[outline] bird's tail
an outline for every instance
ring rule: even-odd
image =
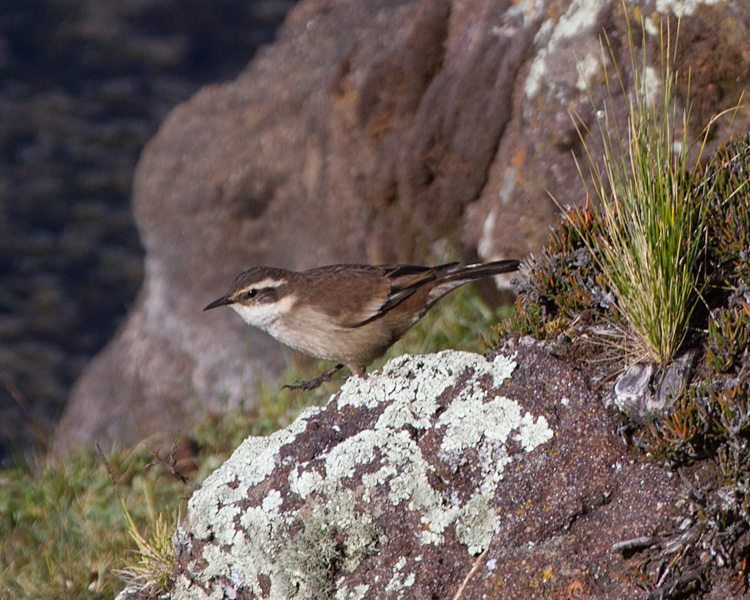
[[[509,259],[476,264],[464,266],[456,266],[446,271],[442,276],[445,281],[466,282],[496,275],[504,273],[516,271],[520,265],[520,260]]]
[[[517,270],[520,265],[520,261],[512,259],[462,266],[445,265],[435,268],[438,282],[429,292],[425,309],[421,313],[420,317],[438,300],[451,291],[462,285],[471,281]]]

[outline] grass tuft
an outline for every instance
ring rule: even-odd
[[[141,532],[119,491],[114,473],[104,453],[97,443],[97,450],[108,474],[115,492],[124,512],[129,537],[136,545],[135,553],[137,560],[127,559],[125,569],[115,569],[114,573],[122,578],[127,584],[137,586],[151,595],[159,595],[168,592],[174,583],[174,573],[176,561],[176,553],[171,536],[180,517],[176,516],[168,523],[164,520],[161,512],[155,518],[155,511],[148,488],[144,488],[144,496],[152,531],[145,537]],[[182,483],[188,483],[185,478],[181,476]],[[159,462],[150,464],[163,464]]]
[[[615,81],[626,96],[626,87],[622,75],[617,68],[613,50],[607,38],[607,48],[615,66],[614,78],[607,70],[602,47],[607,99],[600,110],[591,99],[598,117],[597,124],[604,164],[600,166],[594,159],[588,141],[592,134],[578,115],[574,117],[584,147],[595,197],[599,200],[606,236],[598,236],[595,244],[585,241],[615,296],[614,307],[630,332],[636,354],[663,367],[670,363],[686,337],[692,315],[700,299],[701,279],[700,265],[704,257],[706,222],[704,195],[695,193],[696,178],[692,177],[687,161],[688,152],[697,144],[687,139],[687,126],[690,110],[689,95],[680,119],[674,93],[678,76],[673,69],[669,30],[662,33],[660,78],[654,79],[648,66],[644,31],[640,64],[637,58],[629,22],[628,25],[633,85],[628,105],[627,131],[621,131],[614,118],[615,106],[611,87]],[[586,180],[584,170],[578,165],[584,184]],[[678,128],[680,132],[679,143],[675,144]],[[705,140],[708,127],[700,135]]]
[[[136,558],[127,560],[124,568],[114,570],[115,574],[120,576],[128,585],[132,585],[156,595],[164,594],[170,590],[174,582],[174,574],[176,563],[176,552],[171,539],[179,519],[177,515],[166,521],[161,512],[155,518],[152,507],[150,516],[152,521],[151,532],[145,536],[141,532],[123,502],[127,523],[128,534],[136,546],[135,552]]]

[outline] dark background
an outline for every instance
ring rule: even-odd
[[[130,209],[131,182],[139,153],[171,108],[207,83],[231,80],[245,67],[259,46],[273,41],[277,29],[294,0],[117,0],[4,0],[0,5],[0,462],[44,446],[49,431],[81,369],[115,332],[135,299],[142,277],[143,254]]]

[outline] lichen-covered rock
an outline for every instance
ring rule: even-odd
[[[513,355],[499,354],[492,359],[473,354],[449,351],[434,355],[400,357],[367,378],[351,378],[324,408],[308,408],[293,425],[266,438],[248,438],[225,464],[210,476],[190,501],[187,518],[175,536],[178,560],[174,599],[269,598],[451,598],[464,583],[463,599],[485,597],[522,598],[546,597],[578,585],[596,592],[596,598],[626,598],[633,590],[616,574],[625,561],[610,549],[619,540],[648,535],[672,516],[676,499],[665,472],[632,462],[603,410],[600,396],[588,389],[583,379],[556,359],[527,347]],[[132,588],[121,595],[121,600],[137,597]]]

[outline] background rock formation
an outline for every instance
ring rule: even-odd
[[[135,214],[147,255],[144,284],[125,328],[91,364],[76,385],[56,437],[59,448],[97,438],[131,440],[156,431],[174,431],[207,413],[252,406],[258,382],[271,379],[283,365],[282,349],[268,337],[244,327],[230,311],[205,316],[200,308],[224,291],[233,277],[249,265],[262,264],[299,268],[334,262],[430,261],[456,255],[489,259],[523,256],[539,247],[556,212],[548,190],[563,204],[583,202],[584,196],[571,155],[581,149],[568,112],[575,109],[589,127],[596,125],[576,56],[596,98],[603,94],[599,36],[605,30],[622,67],[629,62],[625,21],[618,2],[527,2],[489,0],[357,0],[342,5],[304,0],[290,13],[274,45],[263,50],[240,77],[230,83],[207,87],[171,113],[142,155],[134,185]],[[693,127],[701,128],[712,114],[736,104],[750,73],[750,7],[740,1],[713,6],[660,3],[669,17],[682,16],[677,69],[692,73]],[[651,57],[657,59],[659,12],[647,1],[638,12],[647,19]],[[748,110],[742,108],[732,127],[747,130]]]

